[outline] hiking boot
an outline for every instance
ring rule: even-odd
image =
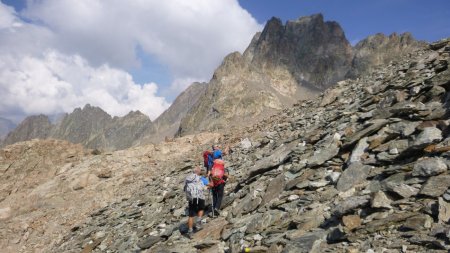
[[[216,216],[220,216],[220,211],[218,209],[214,209],[214,215]]]
[[[220,213],[219,213],[215,211],[213,212],[209,212],[208,215],[208,217],[213,218],[218,217]],[[214,216],[213,214],[214,213]]]
[[[195,229],[198,231],[204,228],[203,227],[201,220],[199,221],[197,221],[195,225]]]
[[[189,230],[186,235],[189,239],[193,239],[194,233],[194,231],[193,230]]]

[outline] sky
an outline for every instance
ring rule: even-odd
[[[325,19],[339,22],[343,28],[349,41],[353,44],[370,35],[380,32],[385,34],[411,32],[417,39],[431,41],[450,36],[450,0],[382,0],[372,1],[348,0],[163,0],[0,0],[0,116],[18,123],[26,116],[41,113],[49,115],[71,111],[88,103],[100,107],[113,116],[122,116],[133,110],[140,110],[153,120],[164,111],[178,94],[195,81],[208,81],[217,67],[228,53],[235,51],[243,52],[255,33],[262,30],[266,21],[275,15],[285,21],[317,13],[323,13]]]

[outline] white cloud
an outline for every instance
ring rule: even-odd
[[[76,107],[89,103],[97,106],[114,115],[124,115],[133,110],[139,109],[154,119],[169,106],[164,98],[156,96],[158,86],[154,83],[139,85],[135,83],[127,72],[104,65],[97,67],[90,66],[85,59],[76,55],[70,56],[64,55],[56,51],[45,51],[40,59],[29,56],[22,58],[18,61],[10,57],[0,57],[0,103],[1,113],[5,114],[9,111],[25,115],[42,113],[49,114],[71,111]],[[5,115],[11,119],[14,115]]]
[[[243,51],[255,33],[262,28],[248,12],[241,8],[237,0],[135,0],[131,1],[111,0],[31,0],[27,9],[23,14],[31,19],[42,22],[58,34],[59,43],[62,47],[64,52],[78,53],[95,64],[106,62],[118,67],[129,68],[139,63],[134,48],[138,45],[147,53],[157,57],[160,62],[168,66],[173,75],[173,79],[186,80],[207,80],[225,55],[233,51]]]
[[[169,90],[177,94],[193,81],[209,80],[213,72],[225,55],[233,51],[245,49],[254,33],[262,28],[246,11],[241,8],[236,0],[168,0],[164,1],[146,0],[28,0],[26,9],[20,13],[0,2],[0,115],[16,119],[27,115],[41,113],[51,114],[70,111],[87,103],[99,106],[112,115],[123,115],[132,110],[140,110],[154,119],[169,105],[164,98],[156,95],[158,87],[155,83],[136,84],[126,70],[131,70],[139,66],[140,62],[136,51],[137,47],[167,66],[172,75],[173,83]]]
[[[12,7],[10,7],[2,5],[1,7],[0,5],[0,29],[8,28],[14,25],[15,18],[14,13],[14,11]]]
[[[112,67],[105,63],[95,67],[78,54],[64,54],[55,49],[55,33],[45,27],[25,22],[19,19],[13,9],[0,3],[0,13],[8,17],[0,20],[0,78],[0,115],[18,121],[27,115],[43,113],[48,114],[54,114],[62,112],[70,112],[76,107],[81,107],[88,103],[98,106],[113,115],[122,116],[132,110],[140,110],[154,119],[168,107],[169,103],[163,98],[156,95],[158,87],[155,83],[137,84],[126,71]]]

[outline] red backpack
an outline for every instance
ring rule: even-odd
[[[225,174],[225,170],[224,161],[220,159],[215,159],[213,165],[211,172],[211,176],[212,180],[214,183],[214,185],[216,185],[220,184],[223,180],[224,174]]]
[[[208,167],[208,163],[209,155],[212,153],[209,151],[204,151],[203,154],[204,163],[204,167],[206,168]]]

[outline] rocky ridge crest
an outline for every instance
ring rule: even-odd
[[[346,76],[352,78],[356,78],[361,75],[370,71],[372,67],[382,65],[398,59],[412,52],[418,48],[425,46],[425,43],[414,39],[411,33],[404,33],[399,35],[395,33],[388,36],[380,33],[370,36],[356,44],[353,49],[354,51],[354,56],[352,62],[352,67]]]
[[[67,114],[54,124],[52,124],[47,115],[30,116],[25,119],[16,129],[8,134],[3,141],[2,145],[4,146],[18,142],[34,139],[46,139],[51,138],[55,139],[66,140],[76,144],[80,143],[89,148],[108,150],[124,149],[132,146],[145,132],[152,130],[152,123],[147,116],[138,111],[133,111],[122,117],[112,117],[100,108],[88,105],[83,108],[76,108],[72,113]]]

